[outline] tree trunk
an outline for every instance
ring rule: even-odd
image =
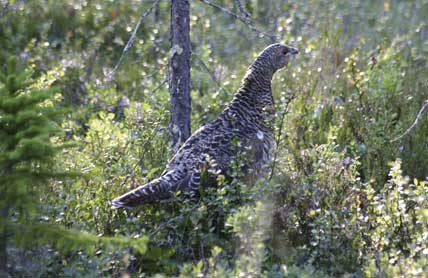
[[[8,213],[8,209],[6,208],[1,208],[0,211],[0,277],[7,277],[7,233],[6,224]]]
[[[190,136],[190,117],[191,109],[190,86],[190,45],[189,6],[189,0],[171,0],[171,51],[170,58],[170,84],[169,88],[170,92],[171,117],[170,126],[170,131],[173,151],[177,150],[182,143]]]

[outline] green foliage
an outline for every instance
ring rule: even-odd
[[[0,75],[1,86],[0,91],[0,128],[1,154],[0,161],[2,192],[1,208],[8,210],[13,208],[22,217],[26,217],[28,212],[33,212],[36,206],[39,191],[33,189],[36,184],[44,183],[50,178],[59,175],[48,168],[52,165],[54,156],[62,147],[51,144],[50,136],[58,131],[55,122],[59,120],[60,109],[55,109],[48,99],[55,89],[39,89],[31,86],[31,71],[17,69],[16,61],[11,59],[6,73]]]
[[[169,113],[167,79],[169,51],[169,1],[162,1],[145,20],[113,81],[106,82],[103,75],[113,67],[142,12],[151,5],[151,1],[57,1],[37,0],[22,4],[0,16],[0,65],[6,64],[7,57],[18,56],[32,67],[35,82],[28,82],[29,71],[18,70],[1,76],[1,107],[8,107],[0,122],[15,125],[12,133],[1,127],[1,185],[11,197],[1,199],[0,204],[14,207],[9,229],[18,229],[15,245],[37,234],[44,245],[20,255],[12,249],[16,275],[52,277],[279,277],[423,277],[428,271],[427,221],[428,123],[425,113],[409,134],[394,142],[414,121],[428,94],[427,1],[292,1],[260,0],[240,1],[259,29],[282,36],[284,41],[300,48],[301,53],[287,69],[278,73],[272,81],[277,110],[275,160],[265,178],[253,187],[220,179],[222,186],[202,190],[197,197],[180,196],[172,202],[116,211],[109,209],[111,199],[158,176],[171,156],[168,139]],[[258,35],[240,21],[199,1],[191,1],[192,75],[192,130],[213,119],[230,99],[252,58],[271,41]],[[86,175],[73,178],[55,179],[62,169],[75,169]],[[66,135],[56,134],[59,106],[68,109],[61,125]],[[236,1],[213,1],[241,15]],[[15,163],[19,175],[5,176],[7,161]],[[125,97],[130,100],[119,117],[118,103]],[[32,259],[31,266],[19,258],[31,256],[44,259]],[[102,248],[114,240],[121,248]],[[75,148],[57,147],[75,141]],[[30,122],[24,132],[20,122]],[[58,91],[42,89],[58,85]],[[2,186],[12,181],[19,186]],[[132,246],[132,250],[123,250],[124,245]]]
[[[94,254],[96,249],[104,245],[117,247],[130,246],[138,253],[145,253],[147,238],[143,237],[140,239],[131,241],[127,238],[121,237],[101,237],[67,229],[56,224],[40,223],[38,218],[42,219],[46,217],[39,214],[44,208],[40,206],[40,200],[48,189],[52,179],[63,179],[67,177],[74,177],[78,175],[69,171],[61,171],[61,168],[54,165],[56,154],[64,149],[69,144],[53,143],[59,140],[58,136],[60,130],[58,125],[64,112],[61,108],[55,107],[52,96],[56,88],[46,89],[39,87],[31,78],[32,70],[21,70],[17,65],[15,59],[10,59],[6,73],[0,73],[0,146],[1,153],[0,160],[0,172],[1,196],[0,207],[2,214],[0,218],[1,238],[3,246],[11,242],[16,246],[25,247],[30,246],[35,247],[35,243],[54,246],[64,252],[83,250],[90,254]]]
[[[138,253],[143,254],[147,251],[146,243],[148,238],[143,238],[131,241],[127,238],[123,237],[101,237],[67,229],[57,225],[51,224],[38,223],[36,224],[21,225],[11,224],[10,231],[16,236],[15,240],[16,246],[31,246],[36,238],[39,244],[51,245],[56,247],[58,249],[67,252],[79,250],[83,250],[90,255],[94,255],[96,250],[103,247],[103,245],[109,248],[116,247],[131,247]]]

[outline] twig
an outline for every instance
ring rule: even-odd
[[[89,81],[93,71],[93,67],[96,61],[99,49],[100,49],[101,44],[99,44],[95,46],[91,55],[89,58],[86,68],[86,74],[84,78],[84,81],[87,82]]]
[[[222,85],[218,82],[213,73],[208,67],[202,59],[196,53],[192,53],[192,55],[194,55],[202,66],[208,73],[213,82],[217,85],[218,88],[222,89],[225,93],[230,94]]]
[[[202,2],[223,12],[241,21],[253,31],[259,34],[274,40],[278,39],[278,36],[264,32],[257,28],[252,22],[250,18],[244,17],[233,12],[219,5],[208,0],[199,0]]]
[[[428,99],[426,100],[425,100],[423,105],[421,109],[420,109],[416,118],[412,125],[401,135],[398,137],[390,141],[390,142],[394,142],[399,140],[410,133],[411,130],[416,126],[423,115],[425,111],[425,110],[428,106]]]
[[[163,82],[159,84],[158,87],[156,87],[153,91],[152,89],[152,94],[159,90],[164,85],[169,81],[169,80],[168,76],[164,81],[161,81]]]
[[[251,15],[245,8],[240,0],[235,0],[236,3],[241,13],[242,13],[247,17],[251,17]]]
[[[355,64],[353,60],[350,62],[352,62],[351,65],[352,79],[354,83],[354,87],[356,88],[358,95],[358,99],[360,107],[360,108],[364,108],[364,106],[362,102],[362,98],[364,94],[364,93],[361,89],[359,85],[360,82],[361,81],[356,78],[356,73]]]
[[[121,64],[126,54],[133,45],[134,42],[136,37],[137,32],[139,28],[147,16],[151,13],[153,9],[160,1],[161,0],[155,0],[150,8],[142,15],[134,29],[134,30],[131,36],[123,50],[121,55],[118,61],[115,66],[111,72],[107,74],[105,79],[108,81],[112,80],[117,70]]]
[[[129,178],[134,177],[134,173],[135,173],[137,168],[144,159],[145,157],[145,155],[148,150],[149,149],[145,147],[148,142],[152,141],[156,134],[155,130],[153,130],[150,135],[150,138],[147,140],[146,141],[143,147],[143,152],[141,156],[135,165],[133,166],[132,173],[125,176],[124,180],[121,182],[120,187],[121,189],[127,183]],[[168,78],[162,82],[158,87],[153,90],[153,93],[162,87],[168,80]],[[128,143],[126,147],[125,145],[125,149],[126,149],[128,145]]]
[[[181,219],[185,216],[182,214],[179,215],[169,220],[162,223],[149,234],[149,237],[152,237],[157,233],[164,227],[175,221],[179,219]],[[199,200],[196,205],[188,209],[187,211],[192,212],[198,207],[200,206],[201,202],[201,200]]]
[[[179,216],[173,218],[169,220],[162,223],[149,234],[149,237],[153,237],[156,234],[165,226],[166,226],[171,223],[183,217],[183,215],[179,215]]]
[[[205,278],[209,269],[208,260],[206,259],[204,250],[203,241],[201,241],[199,242],[200,246],[200,256],[202,260],[203,264],[203,270],[202,270],[204,274],[204,276]]]
[[[294,94],[286,101],[285,106],[285,108],[282,114],[281,113],[281,118],[279,127],[279,131],[276,140],[276,147],[274,152],[274,156],[272,166],[271,173],[269,179],[270,180],[272,179],[276,165],[277,158],[279,150],[280,140],[281,138],[284,125],[284,122],[286,114],[288,114],[289,111],[288,106],[290,102],[294,99],[296,95]]]

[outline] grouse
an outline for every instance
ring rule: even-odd
[[[235,94],[231,102],[214,121],[203,126],[190,137],[186,141],[169,162],[160,177],[125,194],[112,200],[112,208],[131,207],[138,205],[150,203],[174,197],[178,191],[183,192],[196,192],[200,185],[205,182],[204,177],[207,171],[215,177],[220,175],[227,176],[232,165],[239,157],[242,165],[242,171],[244,180],[251,182],[262,176],[274,144],[274,138],[272,123],[275,114],[274,103],[271,86],[271,81],[274,73],[288,64],[291,57],[298,53],[298,49],[277,42],[265,48],[248,69],[242,81],[241,86]]]

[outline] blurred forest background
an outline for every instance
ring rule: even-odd
[[[298,47],[301,52],[288,68],[277,73],[273,81],[277,112],[275,153],[270,172],[253,187],[237,181],[206,191],[198,198],[179,198],[175,201],[127,210],[111,210],[109,202],[115,197],[158,176],[172,154],[169,132],[170,111],[168,85],[168,65],[171,51],[170,36],[170,0],[158,1],[139,28],[133,45],[114,74],[110,75],[141,16],[150,9],[155,1],[48,0],[14,1],[0,0],[0,200],[1,264],[4,277],[144,277],[425,277],[428,272],[428,117],[424,109],[428,95],[428,1],[248,0],[190,1],[192,131],[215,118],[230,100],[254,56],[270,43],[283,42]]]

